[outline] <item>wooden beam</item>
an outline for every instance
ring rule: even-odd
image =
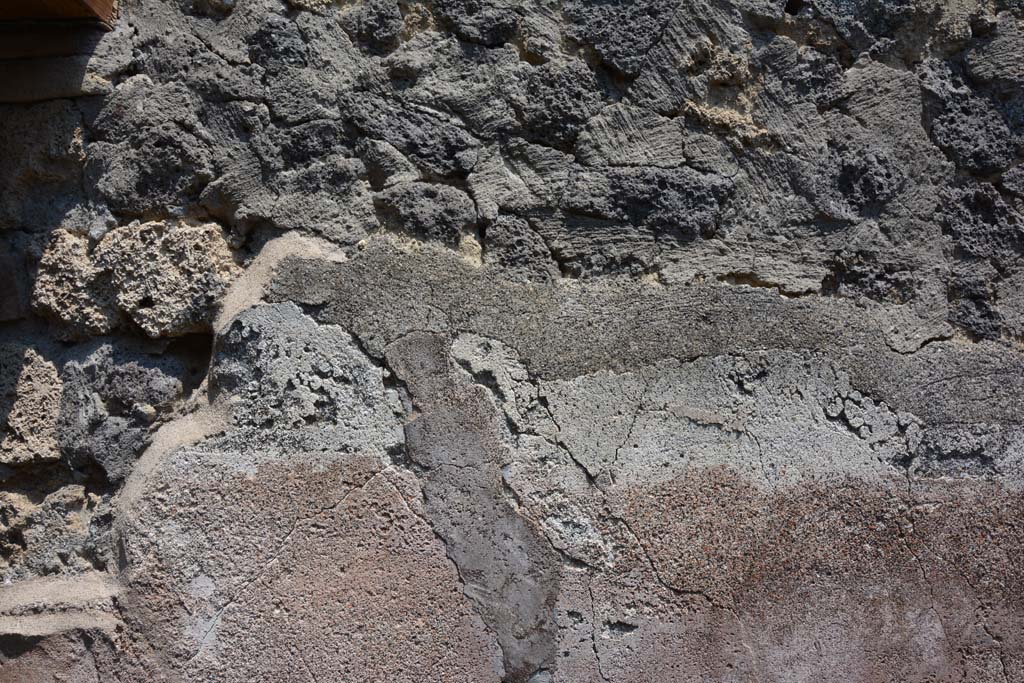
[[[109,26],[113,23],[115,11],[115,0],[0,0],[0,21],[31,20],[89,20],[98,21]]]

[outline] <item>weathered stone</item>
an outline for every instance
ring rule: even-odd
[[[113,286],[89,253],[89,241],[87,237],[58,229],[43,255],[33,292],[33,307],[38,313],[61,323],[63,336],[80,337],[107,333],[116,328],[120,321],[115,301],[116,295]]]
[[[56,367],[33,348],[19,344],[7,343],[0,346],[0,410],[3,414],[3,427],[0,440],[0,466],[57,460],[60,456],[56,440],[61,386]]]
[[[108,275],[110,284],[116,289],[116,306],[150,337],[174,336],[207,330],[215,315],[217,303],[238,270],[220,227],[214,224],[196,225],[163,222],[128,226],[108,232],[96,247],[93,256],[96,267]],[[146,254],[146,259],[136,258],[140,254]]]
[[[0,115],[0,618],[0,679],[99,681],[492,681],[496,683],[841,681],[1024,682],[1024,355],[1024,79],[1024,20],[1019,2],[963,0],[564,0],[132,0],[89,54],[49,56],[0,84],[9,99],[65,98],[3,106]],[[0,52],[47,50],[7,31]],[[70,68],[43,84],[29,79],[62,64]]]

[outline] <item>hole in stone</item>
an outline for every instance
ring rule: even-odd
[[[803,0],[787,0],[784,9],[785,13],[795,16],[799,14],[806,6],[806,2]]]

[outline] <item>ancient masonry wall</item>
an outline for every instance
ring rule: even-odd
[[[114,27],[79,52],[0,73],[0,276],[0,682],[423,682],[482,683],[1024,682],[1024,6],[1017,0],[121,0]]]

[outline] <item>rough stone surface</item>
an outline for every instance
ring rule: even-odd
[[[0,681],[98,683],[249,681],[684,682],[1024,683],[1024,6],[1010,0],[632,0],[121,0],[117,24],[75,57],[31,64],[1,88],[0,172]],[[64,63],[56,81],[24,77]]]
[[[237,270],[232,255],[219,226],[164,223],[133,224],[122,228],[116,228],[107,233],[90,249],[89,238],[64,231],[58,232],[41,259],[33,299],[36,310],[42,315],[56,319],[67,329],[67,336],[74,338],[106,333],[129,321],[149,337],[177,336],[209,329],[217,302]]]

